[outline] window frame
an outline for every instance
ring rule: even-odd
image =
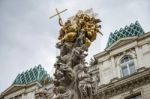
[[[135,64],[134,59],[131,55],[126,55],[120,59],[120,67],[121,77],[125,77],[135,73],[137,71],[136,68]],[[132,73],[131,74],[130,64],[132,64],[133,62],[134,66],[133,64],[134,68],[134,72]],[[125,75],[123,71],[123,67],[126,67],[127,69],[127,75]],[[124,62],[122,61],[127,57],[128,57],[128,61]]]

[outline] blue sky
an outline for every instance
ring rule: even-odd
[[[99,17],[102,21],[102,32],[104,36],[99,35],[96,41],[92,45],[89,50],[89,55],[87,59],[88,60],[95,54],[101,52],[105,48],[110,32],[114,32],[116,29],[120,29],[122,27],[138,20],[141,25],[146,32],[150,31],[150,23],[149,19],[150,15],[149,11],[150,9],[150,0],[0,0],[0,69],[0,92],[1,92],[10,86],[14,80],[18,73],[20,73],[28,69],[32,68],[36,65],[40,64],[52,75],[54,71],[53,64],[54,64],[56,55],[58,55],[58,51],[55,47],[55,42],[56,44],[59,28],[60,28],[58,24],[58,18],[56,17],[50,20],[49,21],[49,16],[55,14],[55,8],[62,10],[67,8],[68,10],[61,15],[64,21],[69,17],[75,14],[79,10],[83,10],[93,8],[94,12],[98,13]]]

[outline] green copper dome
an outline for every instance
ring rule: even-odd
[[[52,79],[48,73],[47,75],[47,73],[41,65],[37,65],[39,66],[34,66],[36,67],[32,68],[31,69],[21,73],[20,75],[19,73],[15,80],[13,84],[27,84],[31,83],[35,81],[37,81],[42,84],[42,85],[47,84],[52,82]]]
[[[131,22],[130,26],[125,26],[124,28],[120,28],[119,32],[117,29],[114,33],[110,33],[110,35],[107,43],[107,47],[111,46],[113,43],[122,38],[127,37],[136,36],[140,36],[144,34],[144,31],[138,21],[137,20],[134,24],[132,23]]]

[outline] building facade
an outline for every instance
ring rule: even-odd
[[[113,33],[111,33],[109,38],[108,41],[106,49],[102,52],[99,53],[94,56],[95,59],[92,66],[90,66],[90,71],[96,78],[97,74],[99,78],[100,79],[98,83],[99,85],[97,96],[96,95],[97,99],[150,99],[150,33],[145,33],[142,28],[138,22],[134,22],[136,23],[129,25],[131,26],[125,26],[125,28],[121,28],[118,32],[117,30]]]
[[[41,65],[39,65],[32,68],[31,69],[21,73],[22,74],[18,74],[18,75],[14,81],[12,85],[3,92],[1,93],[0,98],[1,99],[35,99],[36,96],[35,96],[38,91],[39,93],[41,89],[49,90],[50,89],[53,87],[51,83],[52,82],[52,78],[49,75],[44,69]]]

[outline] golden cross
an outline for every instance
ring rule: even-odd
[[[61,19],[60,14],[66,11],[68,9],[63,10],[59,12],[57,8],[56,9],[56,14],[48,18],[50,19],[58,15],[59,19]]]

